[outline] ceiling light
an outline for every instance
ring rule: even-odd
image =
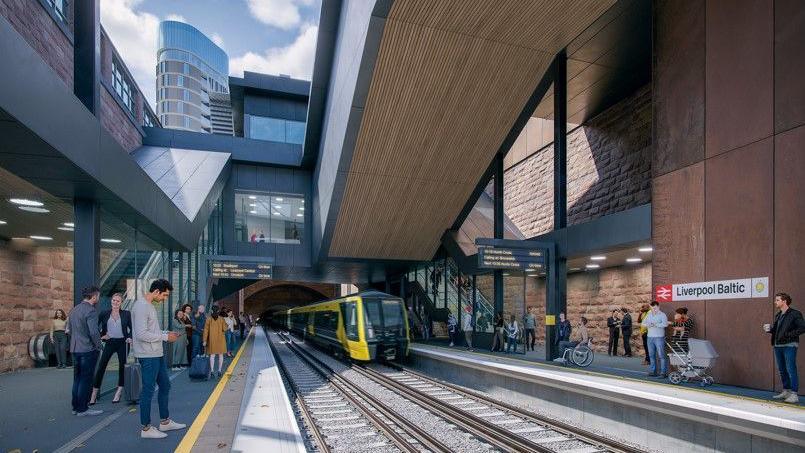
[[[48,213],[51,211],[49,210],[41,207],[23,206],[19,206],[19,210],[20,209],[24,211],[36,213]]]
[[[606,256],[592,256],[589,258],[593,261],[602,261],[606,259]]]
[[[585,267],[588,269],[596,269],[600,268],[600,265],[598,264],[587,264]]]
[[[298,209],[303,211],[304,209],[304,207],[298,207],[300,208]]]
[[[578,268],[571,268],[568,270],[573,271],[579,271],[582,269]]]
[[[46,236],[36,235],[32,235],[28,237],[35,240],[49,241],[53,239],[52,237]]]
[[[276,197],[275,200],[279,202],[282,202],[283,200],[284,199],[280,197]]]
[[[74,228],[62,226],[56,228],[59,230],[64,231],[70,231],[70,232],[74,231]]]
[[[256,207],[257,206],[256,203],[252,203],[248,206],[252,207]]]
[[[272,213],[276,216],[280,216],[282,215],[278,212],[277,212]]]
[[[118,239],[108,238],[103,238],[99,240],[104,243],[121,243],[122,241]]]
[[[0,225],[4,225],[8,223],[7,222],[3,220],[0,220]]]
[[[248,211],[252,214],[257,214],[257,211],[256,210],[255,210]]]
[[[631,257],[633,258],[628,258],[627,257],[626,262],[631,263],[637,263],[642,262],[642,259],[638,257]]]
[[[651,246],[644,246],[646,247],[642,247],[638,248],[638,251],[641,252],[645,253],[647,252],[651,252],[653,251],[653,247]]]
[[[257,198],[256,196],[252,195],[248,196],[248,198],[252,200],[256,200]]]
[[[62,224],[66,227],[74,228],[75,226],[73,222],[65,222]]]
[[[44,205],[42,202],[28,199],[20,198],[12,198],[8,200],[12,203],[23,206],[27,206],[40,207]]]
[[[297,217],[303,217],[304,215],[300,213],[296,214]]]
[[[278,209],[282,208],[282,206],[280,205],[275,205],[274,207]]]

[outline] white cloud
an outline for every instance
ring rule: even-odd
[[[165,19],[168,20],[180,22],[184,23],[188,23],[187,22],[183,15],[175,14],[168,14]]]
[[[293,29],[301,23],[301,16],[299,10],[300,5],[308,6],[312,4],[314,0],[247,0],[248,7],[253,17],[259,21],[268,25],[287,30]]]
[[[136,10],[143,0],[102,0],[100,7],[101,13],[101,22],[137,83],[152,107],[155,105],[155,69],[159,18],[152,14]]]
[[[261,54],[249,52],[239,57],[230,59],[230,74],[242,78],[244,70],[272,74],[286,74],[298,78],[310,80],[313,66],[318,27],[312,24],[303,24],[300,29],[300,33],[289,46],[269,48]]]
[[[211,40],[217,45],[223,49],[224,47],[224,41],[221,35],[217,33],[213,33],[211,37]]]

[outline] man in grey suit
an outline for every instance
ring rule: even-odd
[[[93,416],[103,414],[102,410],[88,410],[88,404],[92,385],[93,375],[102,345],[99,331],[98,316],[95,306],[99,298],[99,289],[93,286],[82,290],[82,302],[73,308],[68,318],[67,329],[70,334],[70,349],[73,358],[74,378],[72,393],[72,404],[73,414],[80,416]]]

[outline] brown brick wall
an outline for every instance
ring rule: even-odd
[[[568,225],[578,224],[600,217],[651,202],[651,86],[646,86],[593,119],[586,125],[568,133]],[[506,214],[528,238],[550,231],[553,225],[553,148],[551,144],[508,169],[505,174],[504,206]]]
[[[72,91],[73,85],[73,45],[51,16],[37,0],[0,0],[0,15],[10,22],[17,32],[40,54],[43,59],[58,75]],[[71,9],[68,15],[68,23],[72,24]]]
[[[142,136],[121,107],[106,88],[101,86],[101,124],[118,142],[125,150],[129,153],[138,148],[142,145]]]
[[[567,311],[569,318],[575,325],[582,315],[588,319],[588,329],[594,340],[594,349],[598,352],[606,353],[608,338],[608,329],[606,319],[614,308],[627,307],[636,326],[640,305],[650,302],[651,290],[651,264],[647,263],[637,266],[607,268],[597,272],[585,272],[568,274]],[[528,277],[526,281],[526,304],[536,308],[535,312],[538,322],[536,336],[539,343],[544,345],[545,337],[544,319],[545,315],[545,289],[544,280]],[[510,314],[517,314],[518,323],[524,311],[523,302],[523,283],[521,278],[504,278],[504,313],[507,319]],[[643,355],[642,341],[639,335],[639,329],[635,326],[631,342],[634,356]],[[477,278],[478,290],[492,297],[492,278],[485,279]],[[623,354],[622,339],[618,352]]]
[[[61,308],[67,313],[73,305],[73,259],[72,250],[68,248],[37,248],[27,251],[12,250],[7,245],[0,245],[0,373],[33,366],[28,355],[27,344],[32,335],[49,331],[53,310]]]

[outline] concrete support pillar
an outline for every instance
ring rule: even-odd
[[[100,248],[100,208],[93,200],[77,199],[74,202],[74,239],[73,243],[74,277],[74,305],[81,303],[81,290],[86,287],[97,286],[100,270],[99,252]]]
[[[504,169],[503,154],[498,154],[495,159],[494,180],[494,210],[493,215],[494,239],[504,239],[504,205],[503,201],[504,193]],[[495,313],[499,313],[503,312],[504,304],[504,286],[502,270],[493,270],[494,288],[494,305]]]

